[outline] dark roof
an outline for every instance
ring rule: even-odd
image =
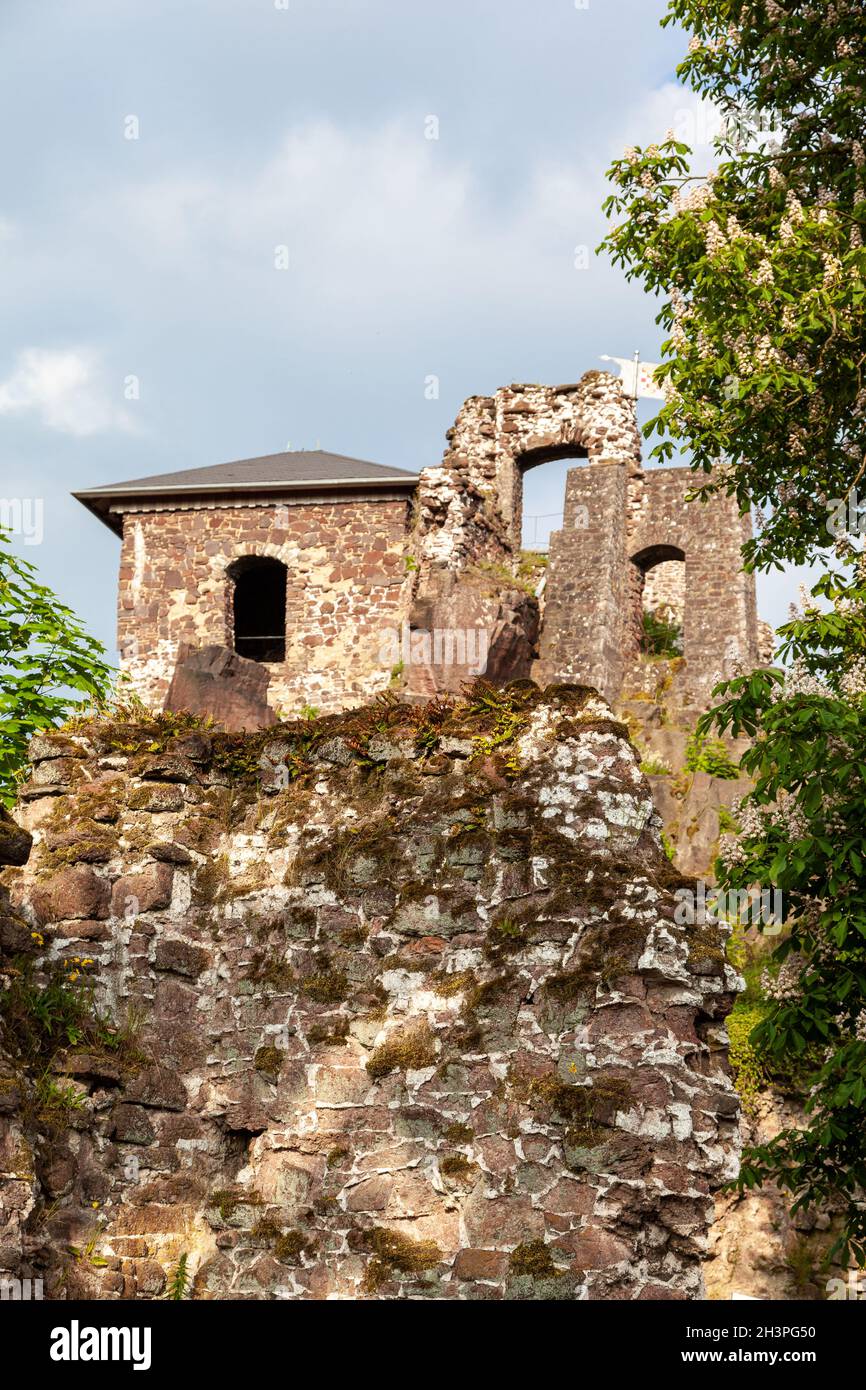
[[[110,510],[113,504],[160,497],[166,499],[230,493],[280,492],[284,490],[382,487],[411,490],[417,483],[418,475],[407,471],[316,449],[311,451],[290,451],[211,466],[178,471],[77,491],[71,494],[115,531],[121,531],[120,519]]]

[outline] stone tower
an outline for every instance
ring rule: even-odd
[[[390,671],[379,658],[383,630],[398,623],[408,600],[409,583],[404,559],[411,501],[418,480],[415,473],[317,450],[289,452],[118,483],[74,494],[122,539],[118,601],[118,642],[121,664],[137,694],[150,706],[164,705],[178,660],[187,650],[217,645],[261,666],[271,705],[292,714],[309,704],[328,712],[365,701],[388,682]]]

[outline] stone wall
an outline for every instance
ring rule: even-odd
[[[630,561],[644,572],[660,559],[671,558],[670,551],[679,551],[685,562],[685,599],[683,619],[683,650],[694,695],[699,702],[708,699],[711,688],[724,674],[731,675],[738,662],[750,669],[760,661],[754,574],[742,572],[741,546],[752,535],[749,515],[740,516],[736,499],[719,493],[702,500],[687,500],[697,485],[696,475],[684,468],[649,469],[634,486],[627,541]]]
[[[837,1280],[850,1291],[849,1265],[830,1253],[843,1225],[842,1203],[823,1203],[806,1211],[792,1211],[792,1195],[770,1182],[759,1189],[718,1193],[716,1201],[716,1214],[709,1236],[709,1256],[704,1270],[708,1298],[727,1301],[735,1294],[762,1300],[825,1300],[832,1291],[831,1281]],[[744,1145],[766,1145],[783,1129],[804,1128],[809,1121],[804,1109],[805,1098],[767,1089],[752,1097],[750,1105],[740,1118]],[[850,1268],[856,1281],[858,1273],[852,1256]]]
[[[39,1186],[34,1170],[32,1142],[27,1132],[26,1110],[33,1079],[23,1075],[20,1060],[12,1055],[3,1006],[11,981],[11,969],[18,969],[36,954],[38,934],[12,906],[8,888],[0,882],[0,1277],[28,1275],[33,1270],[27,1227],[34,1219],[38,1208]],[[0,873],[9,866],[21,867],[28,860],[32,838],[0,807]]]
[[[626,670],[623,696],[616,713],[626,722],[643,763],[656,769],[648,777],[676,867],[712,885],[720,835],[736,816],[736,804],[753,786],[748,777],[719,777],[686,769],[686,749],[701,710],[689,704],[691,695],[681,660],[643,660]],[[847,1280],[847,1267],[828,1256],[842,1225],[841,1204],[824,1202],[808,1211],[792,1211],[792,1195],[769,1182],[760,1188],[719,1192],[716,1201],[716,1215],[709,1234],[709,1257],[704,1270],[708,1298],[729,1301],[734,1294],[759,1299],[826,1299],[830,1279]],[[783,1129],[802,1128],[806,1122],[804,1095],[793,1075],[777,1074],[773,1084],[761,1084],[749,1049],[742,1046],[744,1035],[757,1021],[754,1006],[741,999],[740,1009],[727,1020],[728,1031],[739,1040],[739,1057],[745,1065],[738,1082],[744,1097],[740,1123],[744,1146],[766,1145]],[[753,926],[746,929],[736,947],[739,960],[745,959],[753,979],[775,943]],[[721,741],[735,762],[747,751],[749,740],[726,737]]]
[[[676,595],[683,616],[685,656],[696,701],[704,699],[715,680],[736,663],[756,664],[762,651],[757,622],[754,576],[742,574],[740,547],[750,534],[749,517],[740,518],[735,499],[716,494],[704,502],[687,500],[697,481],[687,468],[642,470],[634,402],[623,394],[620,381],[607,373],[589,372],[576,384],[558,387],[516,385],[466,402],[449,434],[449,445],[440,468],[424,470],[419,481],[415,547],[419,565],[411,621],[444,624],[441,597],[458,584],[468,592],[463,604],[465,621],[473,621],[471,575],[479,569],[504,575],[515,572],[520,543],[523,474],[531,467],[557,457],[582,456],[589,462],[568,472],[562,529],[551,536],[542,621],[532,620],[525,606],[518,616],[505,577],[497,621],[512,628],[524,627],[523,664],[511,675],[592,683],[611,701],[621,694],[623,675],[639,649],[646,577],[657,565],[677,559],[686,563],[682,594]],[[445,672],[414,689],[457,688]],[[475,622],[490,622],[479,604]]]
[[[59,970],[108,1010],[116,1025],[54,1052],[47,1073],[74,1106],[35,1090],[20,1053],[26,1027],[8,1010],[0,1045],[6,1076],[3,1152],[25,1186],[0,1215],[18,1234],[0,1247],[9,1273],[44,1277],[56,1296],[152,1298],[185,1253],[201,1298],[698,1298],[714,1189],[736,1170],[737,1104],[727,1074],[723,1021],[736,983],[717,931],[674,925],[674,891],[684,885],[663,854],[649,788],[622,727],[591,691],[521,684],[498,694],[480,684],[466,702],[408,706],[386,699],[365,710],[243,737],[209,733],[170,715],[120,727],[104,721],[36,740],[20,813],[35,838],[28,866],[7,871],[17,907],[16,932],[39,947],[41,979]]]
[[[398,630],[407,610],[408,584],[405,561],[408,509],[405,499],[367,499],[271,506],[255,505],[125,514],[120,570],[118,640],[123,666],[143,702],[158,708],[163,704],[181,646],[232,645],[232,581],[226,570],[240,556],[272,556],[287,565],[286,661],[270,665],[270,706],[294,715],[307,703],[327,712],[361,702],[387,686],[391,667],[380,655],[389,630]]]
[[[576,680],[592,684],[611,701],[620,691],[625,654],[624,617],[633,599],[628,584],[625,518],[627,513],[629,480],[626,469],[618,465],[576,468],[568,472],[562,530],[551,535],[539,660],[533,672],[539,681]]]
[[[555,457],[583,456],[594,462],[612,459],[625,465],[632,474],[640,472],[641,448],[633,403],[623,393],[619,379],[605,372],[590,371],[575,383],[553,387],[536,384],[517,384],[499,389],[492,397],[469,397],[448,434],[448,445],[441,466],[423,470],[418,489],[419,556],[424,566],[459,569],[482,560],[509,561],[520,549],[523,472]]]
[[[689,502],[696,478],[688,468],[656,469],[628,476],[620,464],[603,464],[594,468],[578,467],[568,472],[563,529],[552,534],[537,674],[543,680],[589,680],[612,702],[622,694],[624,674],[639,652],[646,576],[665,563],[684,562],[682,646],[692,698],[697,705],[705,704],[713,685],[741,664],[750,669],[759,662],[764,649],[758,628],[754,575],[742,572],[741,545],[750,534],[749,517],[739,517],[736,500],[721,494]]]
[[[682,626],[685,608],[685,565],[681,560],[662,561],[645,572],[642,598],[644,611],[655,613],[661,612],[672,621]]]
[[[418,486],[414,546],[418,565],[409,620],[411,627],[447,628],[454,620],[454,592],[460,588],[459,617],[464,628],[484,628],[492,636],[504,634],[511,664],[499,660],[499,674],[517,678],[529,677],[536,652],[540,620],[537,603],[514,588],[509,576],[515,574],[521,544],[522,480],[525,471],[555,457],[583,456],[593,463],[615,460],[627,475],[640,471],[640,439],[632,402],[623,395],[620,381],[608,373],[586,372],[579,382],[554,387],[519,383],[499,390],[491,397],[473,397],[465,402],[452,427],[442,465],[423,470]],[[595,589],[586,582],[584,600],[593,606],[592,639],[585,655],[581,680],[593,681],[596,644],[609,642],[603,612],[611,600],[603,588]],[[409,693],[429,693],[432,688],[459,691],[464,670],[409,671]],[[483,592],[494,576],[498,600],[492,605]],[[557,676],[569,680],[567,662]],[[560,595],[559,607],[571,601]],[[571,607],[564,621],[572,622]]]

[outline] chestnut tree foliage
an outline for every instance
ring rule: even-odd
[[[692,36],[678,74],[722,115],[714,169],[703,177],[692,172],[690,148],[670,131],[661,143],[627,150],[608,172],[614,189],[605,206],[615,221],[604,243],[612,258],[660,298],[666,402],[645,433],[660,432],[653,455],[667,460],[678,446],[690,450],[697,495],[723,490],[755,515],[756,534],[743,551],[751,569],[821,559],[824,576],[781,632],[783,668],[740,674],[714,691],[720,702],[701,723],[754,741],[742,764],[755,781],[739,812],[739,833],[723,840],[716,872],[726,890],[757,885],[782,889],[786,920],[769,980],[767,1013],[751,1039],[775,1063],[807,1071],[806,1125],[746,1152],[739,1182],[748,1187],[773,1179],[792,1193],[795,1209],[828,1203],[843,1214],[838,1250],[866,1264],[866,571],[862,557],[858,485],[866,495],[866,24],[862,0],[671,0],[663,24],[681,23]]]
[[[75,614],[60,602],[52,590],[38,582],[35,567],[11,552],[6,534],[0,526],[0,804],[12,806],[20,776],[26,764],[27,744],[33,735],[61,723],[83,702],[107,698],[113,673],[101,644],[85,632]]]

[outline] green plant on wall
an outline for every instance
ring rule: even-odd
[[[183,1251],[168,1280],[167,1297],[170,1301],[183,1301],[188,1296],[191,1280],[191,1276],[188,1267],[188,1253]]]
[[[649,656],[673,658],[682,655],[682,626],[672,618],[667,617],[664,610],[653,611],[643,610],[642,619],[641,650]]]
[[[719,834],[735,834],[739,832],[739,824],[734,816],[728,807],[721,805],[718,809],[718,822]]]
[[[36,1074],[35,1098],[41,1109],[55,1114],[79,1108],[77,1093],[68,1082],[54,1078],[55,1063],[71,1049],[84,1048],[93,1053],[113,1054],[120,1065],[139,1065],[142,1055],[137,1045],[139,1021],[131,1009],[125,1022],[119,1024],[97,1008],[91,958],[66,957],[61,963],[38,965],[29,959],[15,956],[8,985],[0,994],[0,1019],[6,1051]],[[44,945],[40,932],[32,932],[36,947]]]
[[[685,749],[685,767],[690,772],[703,772],[717,778],[731,780],[737,779],[740,775],[738,767],[731,757],[723,741],[696,732],[690,736]]]
[[[744,1111],[750,1116],[754,1115],[760,1094],[770,1085],[761,1052],[752,1039],[752,1034],[765,1017],[768,1009],[761,1002],[737,1006],[728,1017],[729,1059],[736,1088],[740,1096]]]
[[[642,758],[640,765],[640,770],[646,775],[653,775],[670,776],[672,772],[670,765],[662,759],[652,755],[648,755]]]

